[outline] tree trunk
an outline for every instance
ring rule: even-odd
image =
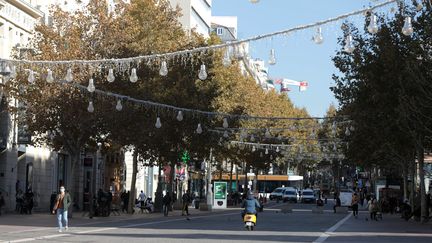
[[[408,165],[406,161],[402,166],[403,166],[403,196],[404,200],[408,198]]]
[[[410,199],[410,203],[414,210],[415,205],[414,198],[415,198],[416,186],[416,173],[417,167],[415,159],[415,157],[411,159],[411,168],[410,166],[411,172],[411,178],[412,184],[411,182]]]
[[[162,193],[163,187],[162,189],[163,185],[161,173],[162,171],[162,165],[163,164],[159,163],[158,176],[158,183],[155,196],[155,201],[154,208],[155,206],[155,211],[162,211],[162,205],[163,191]]]
[[[129,198],[128,213],[131,214],[133,213],[133,209],[135,204],[135,200],[136,196],[135,197],[136,185],[136,179],[138,167],[138,153],[136,149],[134,147],[133,158],[133,165],[132,174],[130,191]]]
[[[232,185],[233,175],[234,163],[230,162],[231,164],[230,174],[230,178],[228,190],[230,192],[232,192]]]
[[[420,190],[420,194],[421,204],[420,202],[421,210],[421,222],[423,223],[427,221],[428,213],[428,209],[426,203],[425,179],[424,166],[424,148],[421,140],[418,141],[417,150],[418,162],[419,168]]]
[[[79,200],[78,189],[79,187],[76,178],[76,169],[79,168],[80,162],[80,151],[74,151],[70,150],[69,152],[71,157],[71,168],[70,179],[67,181],[62,182],[70,188],[67,188],[66,186],[66,190],[69,190],[69,193],[72,199],[72,203],[70,209],[68,209],[68,217],[72,219],[72,216],[74,205],[78,204]],[[69,182],[71,184],[66,184]]]

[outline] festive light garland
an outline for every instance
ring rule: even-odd
[[[227,118],[235,118],[243,120],[297,120],[295,121],[304,120],[323,120],[340,119],[344,117],[273,117],[255,116],[234,114],[226,113],[205,111],[193,109],[177,107],[172,105],[165,104],[151,101],[138,99],[123,95],[104,91],[91,87],[91,93],[97,94],[103,96],[112,97],[118,100],[127,101],[131,102],[148,107],[171,110],[177,112],[181,112],[181,116],[183,119],[183,113],[190,113],[203,115],[209,117],[219,117],[224,118],[224,128],[228,128],[228,122]],[[83,85],[74,82],[70,83],[66,81],[61,81],[59,82],[66,85],[70,85],[82,91],[87,92],[89,88]],[[95,111],[94,110],[93,101],[88,102],[93,108],[91,112]]]
[[[65,65],[69,67],[77,65],[85,66],[96,65],[102,67],[111,67],[114,65],[121,66],[125,66],[126,63],[129,68],[133,64],[137,65],[140,63],[149,63],[156,60],[161,61],[161,70],[160,75],[167,75],[166,60],[177,58],[180,56],[186,56],[197,53],[203,53],[229,47],[235,47],[241,44],[282,35],[290,34],[290,33],[321,26],[329,23],[338,21],[352,16],[361,14],[367,11],[371,11],[397,2],[399,0],[388,0],[370,7],[354,11],[324,20],[283,30],[235,41],[190,49],[158,54],[144,55],[126,58],[112,59],[84,60],[58,60],[54,61],[48,60],[27,60],[5,59],[0,59],[0,61],[15,65],[31,65],[44,66]],[[407,26],[404,26],[403,33],[408,35],[412,34],[411,18],[407,16],[406,23]],[[200,78],[206,79],[206,73],[201,72],[206,70],[202,63],[200,70]],[[314,38],[314,41],[318,44],[322,42],[322,38]],[[317,34],[321,34],[320,30]],[[350,35],[346,37],[349,39]]]

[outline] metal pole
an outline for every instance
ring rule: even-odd
[[[212,171],[211,173],[212,167],[212,163],[213,159],[212,152],[212,148],[210,148],[210,157],[207,164],[207,202],[208,210],[211,211],[213,203],[212,182]]]

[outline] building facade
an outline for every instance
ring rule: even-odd
[[[212,0],[170,0],[171,5],[173,8],[180,7],[182,15],[179,19],[179,21],[187,32],[194,30],[198,33],[202,35],[206,38],[208,38],[210,33],[211,27],[211,18],[212,20],[211,12]]]
[[[35,149],[34,147],[25,145],[29,142],[29,138],[23,131],[26,129],[17,122],[15,115],[8,112],[8,107],[19,107],[18,101],[9,97],[0,90],[0,190],[5,200],[5,209],[8,210],[15,208],[15,196],[18,189],[24,191],[28,189],[38,190],[35,194],[35,202],[36,206],[40,203],[46,203],[40,198],[44,198],[43,194],[47,189],[50,190],[46,180],[50,176],[52,171],[49,164],[44,162],[53,159],[47,148],[43,148]],[[26,54],[29,50],[25,48],[33,34],[34,26],[42,19],[44,15],[42,11],[32,5],[30,1],[18,0],[0,0],[0,58],[10,58],[14,55],[21,56]],[[6,83],[8,79],[6,73],[6,63],[1,63],[2,73],[0,80],[2,84]]]

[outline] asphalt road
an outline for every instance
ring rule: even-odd
[[[365,220],[367,213],[361,213],[358,220],[348,214],[334,214],[329,210],[321,214],[311,213],[311,205],[293,204],[293,213],[281,213],[279,209],[282,204],[272,206],[272,207],[259,214],[256,230],[251,232],[245,230],[238,210],[234,209],[210,213],[195,211],[188,218],[180,216],[177,211],[168,217],[163,217],[159,214],[117,217],[113,216],[99,221],[84,219],[72,219],[69,231],[58,233],[54,227],[55,219],[51,217],[46,219],[41,216],[34,216],[33,220],[40,218],[41,225],[33,224],[29,222],[27,226],[19,225],[24,223],[3,222],[0,216],[0,241],[11,242],[119,242],[127,243],[138,242],[276,242],[408,242],[432,242],[432,225],[421,225],[415,222],[404,222],[396,216],[385,216],[383,221],[375,222]],[[326,209],[331,209],[331,205],[327,205]]]

